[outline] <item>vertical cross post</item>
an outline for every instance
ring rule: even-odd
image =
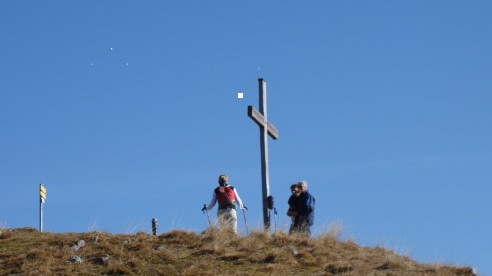
[[[259,84],[259,112],[251,106],[248,106],[248,116],[258,124],[260,128],[260,138],[261,160],[262,197],[264,225],[265,230],[270,230],[270,214],[268,200],[270,196],[269,183],[268,156],[268,136],[270,136],[274,139],[278,139],[278,130],[271,124],[267,121],[267,99],[266,82],[261,78],[258,80]]]

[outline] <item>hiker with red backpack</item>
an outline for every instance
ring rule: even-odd
[[[218,180],[219,186],[215,188],[213,194],[212,199],[209,205],[202,208],[201,210],[205,212],[212,209],[218,201],[218,205],[217,215],[220,229],[230,229],[233,233],[237,234],[237,218],[236,205],[238,205],[241,210],[247,209],[243,204],[241,199],[238,194],[236,189],[228,184],[228,176],[224,175],[220,175]]]

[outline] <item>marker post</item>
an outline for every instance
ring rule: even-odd
[[[45,203],[47,191],[45,187],[41,184],[40,184],[39,188],[40,202],[40,206],[39,227],[39,231],[42,232],[43,232],[43,204]]]

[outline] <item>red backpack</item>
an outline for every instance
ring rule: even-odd
[[[235,209],[236,201],[236,199],[234,191],[234,187],[230,186],[220,186],[215,189],[216,196],[219,204],[219,209],[224,209],[231,208]]]

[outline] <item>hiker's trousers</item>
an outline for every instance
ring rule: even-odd
[[[220,229],[229,229],[233,231],[233,233],[237,234],[237,214],[236,209],[230,208],[226,208],[228,209],[218,209],[217,214]]]

